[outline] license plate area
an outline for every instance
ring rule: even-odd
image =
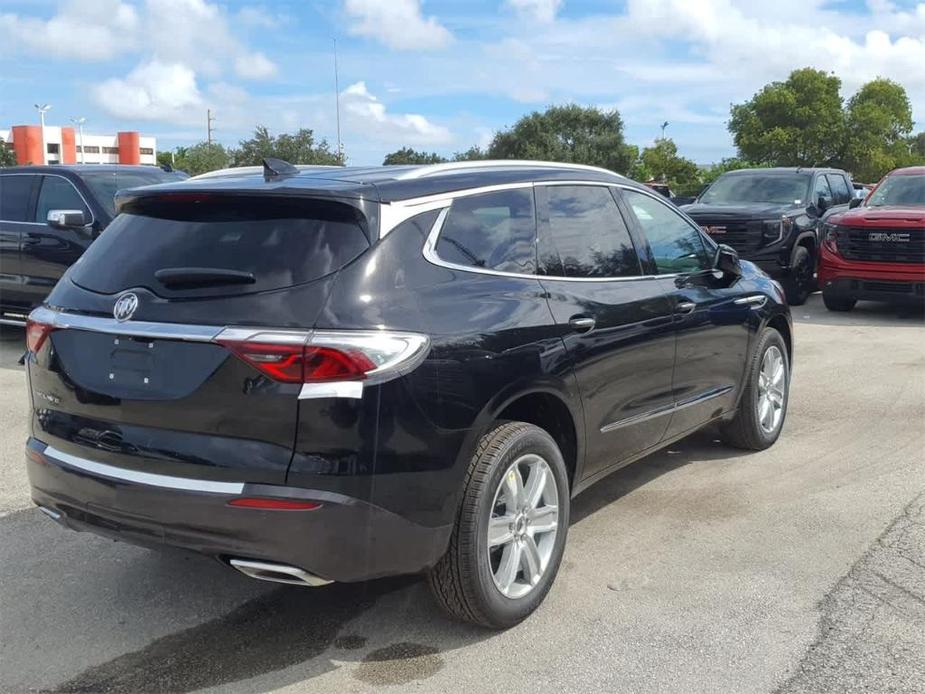
[[[230,355],[226,350],[217,344],[172,340],[136,338],[81,330],[67,329],[53,332],[50,337],[54,348],[53,368],[58,367],[79,387],[89,392],[120,399],[163,400],[179,399],[188,396],[202,385]]]

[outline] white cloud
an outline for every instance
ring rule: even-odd
[[[505,4],[523,17],[544,23],[550,23],[554,20],[563,3],[563,0],[506,0]]]
[[[115,116],[128,119],[155,120],[183,124],[192,123],[202,119],[202,111],[205,107],[202,96],[197,85],[195,73],[185,65],[178,63],[168,63],[152,60],[135,68],[123,79],[113,77],[94,88],[94,98],[106,111]]]
[[[385,141],[406,144],[414,146],[427,145],[440,145],[452,142],[452,136],[447,128],[433,123],[422,115],[409,113],[401,114],[389,114],[385,105],[369,92],[365,83],[361,81],[347,87],[341,94],[341,105],[345,116],[345,123],[351,130],[375,136]]]
[[[424,18],[419,0],[346,0],[343,6],[347,14],[354,20],[348,29],[351,34],[372,38],[391,48],[399,50],[424,50],[441,48],[448,45],[453,39],[452,34],[432,16]]]
[[[20,44],[23,49],[42,54],[63,58],[91,61],[107,60],[129,49],[140,24],[138,14],[134,6],[119,0],[69,0],[62,4],[60,11],[48,20],[9,13],[0,13],[0,34],[5,36],[8,50],[15,46],[14,41]]]
[[[242,55],[237,58],[235,62],[235,70],[238,75],[243,78],[253,80],[258,80],[270,78],[277,74],[277,66],[271,61],[261,52],[257,52],[246,55]]]
[[[272,14],[262,6],[245,6],[238,11],[236,15],[237,20],[244,25],[258,28],[273,29],[280,27],[284,20],[283,16],[278,14]]]
[[[90,61],[108,60],[123,54],[140,54],[144,60],[167,57],[209,77],[218,77],[232,64],[240,75],[249,79],[266,79],[276,75],[276,66],[264,54],[251,52],[234,33],[227,13],[218,5],[202,0],[149,0],[136,4],[121,0],[66,0],[55,15],[48,20],[9,13],[0,14],[0,32],[16,39],[5,46],[6,50],[21,50],[46,55]],[[256,15],[251,12],[244,15],[252,20]]]

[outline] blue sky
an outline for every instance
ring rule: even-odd
[[[48,124],[66,124],[71,117],[87,117],[86,133],[133,129],[157,136],[161,150],[204,140],[206,108],[214,110],[217,140],[233,146],[260,122],[276,133],[305,126],[333,142],[336,134],[332,42],[338,45],[342,139],[351,164],[381,163],[382,155],[403,145],[447,154],[486,142],[494,131],[512,124],[521,114],[557,103],[573,102],[618,109],[625,120],[627,141],[643,146],[652,142],[664,120],[683,154],[703,164],[734,153],[725,124],[730,104],[747,98],[768,81],[785,78],[791,69],[808,65],[834,72],[842,79],[845,98],[866,80],[885,75],[905,85],[921,130],[925,122],[925,2],[878,0],[740,2],[736,0],[327,0],[312,2],[256,0],[0,0],[0,128],[37,121],[33,103],[52,103]]]

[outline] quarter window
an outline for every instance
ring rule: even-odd
[[[530,274],[535,273],[535,235],[536,227],[533,189],[529,188],[494,192],[464,197],[454,200],[445,220],[436,245],[436,252],[440,259],[458,265],[513,273]]]
[[[30,206],[31,197],[36,176],[30,175],[10,175],[0,177],[0,220],[11,222],[32,222],[32,216]]]
[[[50,210],[80,210],[84,212],[86,218],[89,218],[89,210],[74,186],[67,180],[58,176],[44,176],[38,200],[34,221],[44,223],[47,219],[47,215]]]
[[[663,274],[694,272],[710,269],[712,265],[700,232],[669,206],[649,195],[630,190],[624,190],[623,195],[638,220],[651,248],[658,273]]]
[[[641,274],[639,260],[627,227],[609,189],[601,186],[547,186],[548,223],[541,226],[538,244],[540,273],[548,276],[598,278],[633,276]]]

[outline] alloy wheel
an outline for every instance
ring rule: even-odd
[[[757,399],[758,421],[763,431],[768,434],[773,433],[780,424],[785,410],[786,400],[786,381],[787,377],[785,361],[778,346],[772,345],[766,351],[763,357],[758,377],[758,394]]]
[[[495,585],[501,594],[512,599],[521,598],[534,589],[546,571],[555,545],[559,522],[558,491],[554,474],[546,460],[535,454],[526,454],[517,459],[502,476],[496,491],[487,533],[489,566]]]

